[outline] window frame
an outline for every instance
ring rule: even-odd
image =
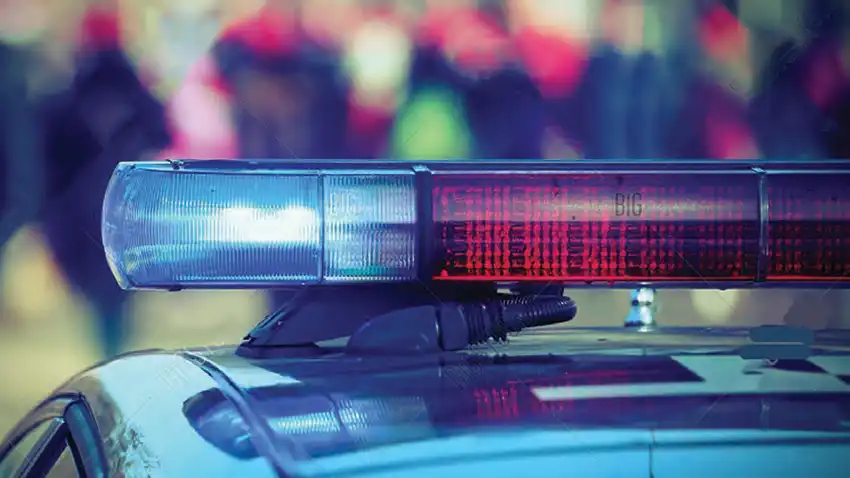
[[[48,471],[55,465],[61,454],[68,445],[69,439],[69,433],[67,425],[62,417],[52,418],[52,422],[48,428],[38,440],[36,444],[28,453],[23,466],[18,469],[15,476],[21,478],[37,477],[46,476]]]
[[[8,435],[16,437],[13,439],[8,439],[0,449],[0,464],[4,464],[4,466],[14,466],[14,469],[6,470],[11,473],[10,477],[16,477],[20,475],[22,469],[27,467],[32,458],[41,447],[44,437],[49,433],[56,422],[61,419],[55,417],[44,417],[41,419],[35,420],[30,423],[18,433]],[[9,465],[7,461],[11,459],[13,455],[19,453],[23,453],[23,457],[17,465],[13,464]],[[27,448],[19,449],[31,436],[35,438],[35,442],[27,446]],[[43,425],[47,427],[42,430]]]
[[[26,417],[7,437],[7,442],[0,444],[0,461],[4,461],[19,444],[32,433],[36,433],[38,428],[46,422],[53,421],[37,440],[35,445],[28,451],[24,462],[12,475],[17,478],[25,478],[43,476],[54,466],[65,449],[70,448],[80,478],[108,478],[105,454],[91,409],[81,397],[66,397],[56,397],[43,403]]]
[[[80,477],[89,478],[108,478],[108,466],[104,449],[93,413],[87,403],[82,399],[73,402],[66,407],[64,414],[64,418],[68,426],[69,434],[68,443],[71,449]]]

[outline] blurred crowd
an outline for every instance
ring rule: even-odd
[[[0,245],[25,224],[38,223],[66,280],[94,303],[105,355],[121,351],[128,330],[123,311],[126,295],[118,290],[107,267],[99,241],[101,201],[110,173],[118,161],[177,158],[405,158],[572,158],[576,159],[645,158],[850,158],[850,27],[850,4],[843,0],[314,0],[139,2],[106,0],[60,4],[18,0],[0,5]]]

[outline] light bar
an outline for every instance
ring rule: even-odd
[[[107,259],[123,288],[257,288],[316,283],[441,281],[556,282],[586,286],[632,286],[639,284],[679,287],[744,287],[768,285],[850,286],[850,187],[850,162],[637,161],[622,162],[552,161],[516,162],[362,162],[324,161],[317,163],[222,161],[189,161],[161,163],[121,163],[113,176],[104,202],[103,233]]]

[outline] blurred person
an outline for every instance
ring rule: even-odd
[[[641,0],[610,0],[602,2],[524,2],[512,0],[512,26],[523,61],[545,96],[555,128],[567,143],[577,148],[581,156],[594,159],[645,158],[658,157],[662,155],[663,118],[662,111],[667,99],[664,95],[667,79],[661,57],[660,37],[671,37],[672,33],[658,31],[660,20],[657,5]]]
[[[542,156],[548,158],[576,158],[581,156],[581,139],[576,131],[581,122],[579,114],[575,111],[573,102],[577,88],[584,76],[589,58],[591,35],[595,27],[593,2],[582,1],[564,2],[547,1],[529,2],[518,0],[507,0],[504,5],[505,18],[517,60],[529,75],[541,94],[547,111]]]
[[[726,7],[716,1],[696,2],[695,44],[690,45],[695,61],[682,70],[678,77],[681,87],[678,109],[670,121],[666,138],[669,158],[752,159],[762,157],[750,122],[747,109],[753,86],[750,53],[750,33]]]
[[[44,180],[44,161],[38,119],[39,79],[50,74],[51,67],[40,46],[50,39],[51,21],[50,10],[44,2],[7,1],[0,5],[0,91],[0,183],[0,250],[18,229],[36,218],[43,198]]]
[[[30,223],[38,221],[47,193],[46,175],[47,171],[40,107],[51,94],[66,87],[70,77],[69,36],[73,34],[68,26],[78,15],[78,8],[73,4],[53,5],[43,1],[24,2],[13,0],[0,4],[0,103],[0,226],[0,261],[8,257],[9,252],[5,247],[9,239]],[[4,308],[6,301],[0,304],[0,322],[23,318]],[[14,280],[28,280],[15,274]],[[29,296],[22,299],[29,301],[38,296]],[[31,266],[38,269],[42,264]]]
[[[584,157],[598,159],[629,158],[628,130],[629,102],[632,95],[631,68],[635,55],[641,46],[642,10],[640,4],[627,0],[610,0],[597,5],[598,11],[593,10],[590,2],[579,2],[582,7],[563,19],[571,18],[570,22],[565,24],[565,36],[561,37],[563,56],[572,58],[569,64],[563,63],[559,92],[551,96],[554,114],[562,131],[579,147]],[[544,23],[546,32],[553,28]],[[558,78],[550,73],[550,78]]]
[[[43,212],[43,229],[55,260],[73,289],[87,298],[94,312],[98,337],[105,356],[110,357],[124,350],[130,325],[124,306],[127,296],[115,283],[105,259],[99,238],[103,194],[114,167],[120,161],[140,160],[168,144],[163,107],[141,82],[135,67],[122,50],[121,30],[116,11],[108,5],[99,4],[89,9],[83,19],[74,75],[69,87],[46,100],[43,105],[42,118],[46,156],[49,164],[48,187],[50,199]]]
[[[253,14],[239,19],[224,29],[215,40],[210,53],[197,64],[171,101],[170,116],[175,139],[167,154],[195,158],[213,157],[272,158],[301,159],[345,157],[346,145],[345,139],[347,84],[340,70],[338,56],[330,49],[311,38],[300,25],[296,1],[272,0]],[[221,134],[217,141],[210,137],[210,127]]]
[[[481,0],[478,4],[477,28],[480,45],[466,55],[476,72],[465,94],[465,105],[476,147],[473,157],[501,159],[539,159],[543,157],[544,140],[547,126],[543,84],[535,81],[534,72],[526,68],[519,59],[516,43],[511,37],[508,24],[508,11],[493,1]]]
[[[302,29],[292,2],[277,0],[268,2],[256,15],[227,28],[214,47],[214,55],[218,69],[232,95],[233,118],[239,143],[239,156],[250,158],[272,158],[305,159],[345,157],[345,138],[347,85],[340,69],[339,57],[333,51],[318,43]]]
[[[415,19],[400,10],[391,11],[380,3],[364,9],[363,22],[356,31],[348,48],[348,62],[351,66],[352,90],[350,101],[350,129],[354,151],[359,157],[434,158],[469,156],[468,130],[461,104],[461,93],[465,79],[453,65],[444,48],[444,32],[451,31],[451,27],[442,21],[450,18],[442,15],[442,6],[432,2],[425,2]],[[451,12],[474,12],[474,2],[462,1],[454,3]],[[467,35],[467,45],[472,47],[475,35]],[[468,18],[461,14],[453,19]]]
[[[39,126],[34,95],[28,82],[36,60],[30,46],[17,44],[0,39],[0,104],[3,108],[0,112],[0,250],[16,231],[26,223],[35,219],[42,200],[43,178],[43,154],[39,138]]]
[[[347,128],[349,152],[353,158],[379,158],[386,155],[394,118],[407,92],[410,69],[414,57],[415,41],[407,12],[400,9],[402,2],[372,1],[352,4],[348,15],[348,21],[337,37],[345,74],[351,83],[348,98],[348,123]]]
[[[673,125],[669,121],[677,105],[675,90],[677,78],[672,67],[679,36],[693,33],[679,28],[679,23],[687,11],[687,6],[680,3],[674,7],[661,0],[642,0],[635,5],[640,15],[627,30],[629,35],[621,36],[621,50],[625,55],[627,81],[631,92],[627,101],[626,134],[629,158],[644,159],[665,157],[666,138]],[[621,17],[630,18],[628,8],[621,11]],[[616,28],[616,24],[610,25],[606,28]]]
[[[504,12],[482,2],[457,2],[431,1],[416,31],[416,46],[410,74],[409,101],[401,111],[403,117],[407,111],[420,111],[417,122],[399,130],[408,131],[396,139],[396,156],[405,157],[414,149],[405,146],[421,137],[424,143],[432,143],[430,133],[450,147],[443,152],[434,150],[426,155],[430,157],[463,157],[501,159],[530,159],[542,157],[545,108],[539,89],[517,59],[507,28]],[[398,125],[406,120],[400,116]]]
[[[751,105],[751,116],[767,158],[846,158],[850,152],[847,132],[850,128],[848,113],[848,87],[850,83],[850,37],[845,25],[847,18],[846,8],[836,2],[825,2],[809,5],[797,14],[801,28],[806,33],[803,40],[788,39],[775,48],[763,72],[759,91]]]

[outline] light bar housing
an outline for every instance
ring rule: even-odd
[[[122,289],[243,288],[276,288],[302,284],[436,281],[523,282],[555,282],[579,286],[632,287],[636,285],[695,288],[779,286],[850,287],[850,162],[846,161],[590,161],[455,161],[321,162],[208,160],[120,163],[107,188],[103,212],[103,239],[108,261]]]

